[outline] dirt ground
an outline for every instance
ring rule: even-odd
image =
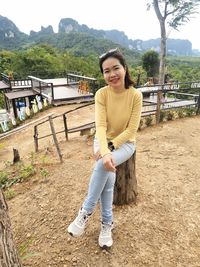
[[[17,148],[23,161],[29,161],[34,158],[35,165],[38,169],[37,174],[25,182],[12,186],[16,196],[8,201],[9,210],[16,243],[21,255],[23,266],[30,267],[119,267],[200,267],[200,261],[200,141],[199,137],[200,129],[200,117],[196,116],[163,123],[156,126],[149,127],[138,132],[136,166],[138,186],[138,196],[136,205],[114,206],[115,227],[113,234],[114,243],[112,248],[108,251],[100,249],[98,245],[98,236],[100,229],[99,205],[91,218],[86,231],[82,237],[74,238],[66,233],[66,228],[76,214],[85,196],[90,175],[93,164],[92,145],[91,139],[77,134],[70,135],[67,143],[64,138],[64,134],[59,135],[60,146],[64,162],[60,163],[51,139],[39,139],[39,154],[34,154],[33,125],[0,141],[5,147],[0,150],[1,168],[12,159],[12,147]],[[70,117],[73,125],[84,121],[91,120],[93,116],[92,106],[84,112],[78,111]],[[37,116],[45,116],[49,112],[59,114],[77,106],[64,106],[48,110]],[[39,137],[50,131],[47,125],[39,130]],[[61,121],[59,118],[56,124],[57,130],[61,129]]]

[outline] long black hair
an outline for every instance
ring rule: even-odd
[[[112,57],[117,59],[124,68],[126,70],[125,79],[125,87],[127,90],[130,86],[135,84],[135,83],[132,79],[129,72],[128,67],[126,63],[126,61],[123,55],[119,50],[118,48],[114,48],[116,49],[112,49],[103,54],[99,57],[99,64],[101,72],[102,74],[103,72],[103,68],[102,66],[104,61],[109,58]]]

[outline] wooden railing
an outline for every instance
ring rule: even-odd
[[[94,102],[88,104],[86,104],[66,112],[60,115],[54,116],[48,116],[50,117],[46,120],[42,122],[41,122],[34,126],[34,137],[35,151],[38,152],[39,148],[39,140],[45,138],[52,136],[59,156],[60,161],[62,162],[62,154],[61,154],[56,135],[62,133],[66,134],[65,135],[66,140],[68,141],[69,137],[68,134],[71,133],[80,132],[81,134],[85,134],[85,131],[89,130],[95,127],[95,125],[94,121],[89,123],[79,125],[75,127],[70,128],[68,127],[67,116],[68,114],[78,110],[94,104]],[[45,123],[49,123],[51,131],[52,132],[46,135],[40,136],[39,135],[39,126],[40,126]],[[53,121],[57,118],[61,117],[63,121],[63,130],[55,132],[54,122]]]
[[[148,92],[151,95],[149,99],[145,97],[143,101],[142,113],[142,117],[152,115],[156,115],[156,121],[158,124],[160,117],[159,118],[161,111],[185,107],[192,107],[196,108],[196,114],[200,114],[200,86],[194,86],[196,83],[191,86],[192,83],[187,83],[188,88],[180,88],[180,86],[175,89],[175,87],[169,87],[159,86],[159,85],[149,88],[142,87],[137,90],[141,90],[143,94]],[[39,144],[39,140],[53,135],[53,139],[56,146],[60,161],[62,161],[62,157],[58,143],[56,135],[61,133],[65,133],[65,138],[68,142],[69,138],[69,134],[77,132],[84,133],[89,130],[96,127],[94,121],[84,124],[78,125],[74,127],[68,128],[68,115],[78,110],[94,104],[94,102],[88,104],[77,107],[62,114],[54,117],[51,116],[46,120],[34,126],[34,135],[35,151],[38,151]],[[51,131],[51,133],[43,136],[39,136],[39,126],[45,123],[49,123]],[[54,126],[54,120],[59,117],[63,120],[63,129],[56,132]],[[186,93],[186,90],[190,90],[192,89],[198,92],[194,94],[192,93]],[[158,94],[164,95],[163,94],[167,95],[166,101],[162,101],[164,100]],[[173,98],[167,98],[171,95],[173,95]],[[183,95],[187,99],[182,99]],[[172,89],[168,88],[174,88]]]
[[[10,76],[3,73],[1,73],[1,77],[2,81],[8,85],[9,85],[11,90],[16,89],[21,89],[32,88],[32,80],[30,79],[12,79],[14,78]]]
[[[19,90],[23,89],[32,88],[32,80],[30,79],[20,79],[18,80],[10,80],[10,86],[12,90],[16,90],[20,89]]]
[[[76,74],[71,73],[67,73],[67,84],[78,84],[79,86],[80,91],[84,93],[85,91],[89,92],[89,88],[91,93],[95,93],[96,87],[96,83],[97,79],[89,77]]]
[[[159,123],[160,121],[160,117],[161,111],[165,110],[181,108],[186,107],[192,107],[196,108],[196,114],[199,114],[200,106],[200,81],[193,81],[195,82],[175,83],[168,84],[158,85],[160,84],[155,85],[139,87],[138,88],[143,94],[144,98],[146,95],[146,99],[144,101],[142,116],[146,116],[150,115],[155,114],[156,118],[156,122]],[[191,93],[192,90],[195,93]]]
[[[31,79],[32,83],[32,89],[44,97],[48,99],[50,103],[54,100],[54,94],[53,87],[53,83],[50,83],[46,82],[43,80],[39,78],[32,76],[27,76]]]
[[[10,77],[7,75],[3,73],[1,73],[1,80],[6,84],[10,86]]]

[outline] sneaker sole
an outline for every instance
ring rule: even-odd
[[[71,232],[67,231],[69,235],[71,235],[73,237],[78,237],[82,235],[83,234],[75,235]]]
[[[113,243],[112,241],[109,245],[101,244],[99,241],[99,246],[104,249],[106,249],[107,247],[107,249],[112,247]]]
[[[103,245],[104,246],[100,246],[102,250],[107,250],[111,249],[112,245],[111,246]]]
[[[67,233],[70,234],[72,236],[74,236],[73,233],[69,232]]]
[[[84,232],[83,230],[81,233],[77,234],[73,234],[73,233],[68,227],[67,231],[70,235],[74,237],[78,237],[82,235]]]

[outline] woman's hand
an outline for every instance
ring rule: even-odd
[[[102,159],[101,153],[100,155],[100,151],[98,151],[94,154],[94,158],[97,162],[101,157]]]
[[[103,163],[104,167],[107,171],[116,172],[116,169],[113,157],[112,158],[112,154],[108,154],[104,156],[103,157]]]

